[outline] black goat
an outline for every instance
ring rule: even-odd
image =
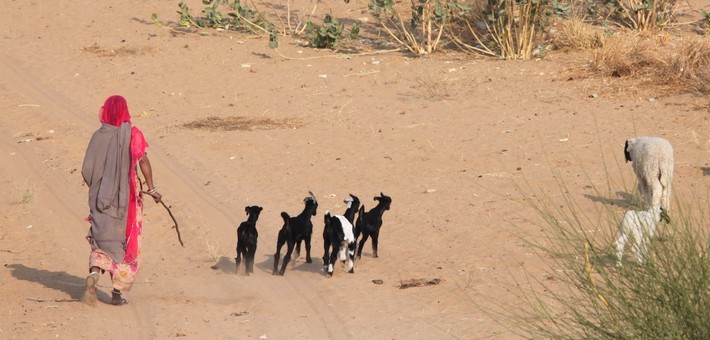
[[[344,201],[345,204],[346,202],[347,208],[343,216],[353,225],[355,224],[355,215],[358,211],[360,205],[360,201],[358,197],[354,196],[353,194],[349,194],[349,198],[348,196]]]
[[[311,241],[313,226],[311,221],[311,217],[316,215],[318,204],[315,197],[312,192],[308,192],[311,196],[304,198],[305,208],[297,217],[291,217],[285,212],[280,213],[284,220],[284,224],[278,234],[277,247],[274,257],[274,261],[273,274],[283,275],[296,245],[300,248],[300,242],[305,240],[306,256],[306,262],[311,264],[312,260],[310,255],[311,245]],[[280,272],[278,269],[281,248],[285,243],[287,246],[287,251],[283,259],[283,263]]]
[[[355,226],[355,239],[357,240],[361,233],[363,236],[359,243],[357,250],[357,255],[358,259],[361,258],[362,249],[369,237],[372,237],[373,257],[378,258],[378,244],[379,234],[382,223],[382,217],[385,211],[390,209],[391,202],[391,198],[381,193],[379,197],[375,195],[374,200],[378,201],[378,205],[366,213],[364,204],[359,210],[358,215],[358,219]]]
[[[245,274],[253,273],[253,267],[255,254],[257,247],[257,243],[258,233],[256,227],[256,223],[262,208],[258,206],[247,206],[245,210],[248,217],[247,221],[242,222],[237,229],[237,245],[236,249],[237,253],[236,262],[237,273],[243,256],[245,260]]]

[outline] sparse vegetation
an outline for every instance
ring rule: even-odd
[[[218,246],[214,243],[209,241],[207,237],[205,237],[205,242],[207,255],[209,260],[214,262],[219,261],[220,257],[220,251]]]
[[[552,33],[552,42],[555,48],[559,50],[585,50],[603,47],[606,36],[602,30],[579,19],[570,19],[568,20],[561,20]]]
[[[393,0],[370,0],[369,8],[372,14],[378,19],[380,24],[393,39],[413,54],[418,55],[430,54],[438,49],[442,41],[442,37],[453,16],[457,13],[460,17],[468,8],[464,3],[456,1],[424,0],[411,0],[411,18],[408,25],[406,17]]]
[[[652,36],[644,34],[620,34],[608,38],[602,47],[594,51],[591,66],[592,71],[600,73],[606,76],[617,77],[637,76],[643,79],[648,79],[646,83],[666,86],[667,93],[690,91],[702,93],[710,93],[710,41],[699,37],[681,39],[671,42],[663,35]]]
[[[27,204],[32,202],[35,196],[35,192],[36,190],[35,186],[32,182],[28,181],[26,181],[23,187],[19,189],[17,203],[18,204],[22,205]]]
[[[625,258],[623,267],[616,267],[612,244],[616,236],[623,211],[613,204],[608,204],[601,200],[591,208],[580,203],[564,183],[558,182],[559,192],[551,194],[544,190],[533,188],[520,188],[523,198],[519,203],[536,211],[544,234],[540,241],[529,241],[548,268],[544,278],[538,279],[532,278],[527,283],[517,282],[519,296],[527,306],[503,307],[497,319],[509,322],[523,337],[573,339],[587,338],[604,339],[707,339],[710,335],[710,234],[707,196],[694,196],[689,200],[677,199],[671,214],[671,223],[659,225],[658,234],[652,241],[648,261],[638,265],[634,259]],[[597,198],[609,196],[594,187]],[[639,209],[631,204],[627,209]]]
[[[236,116],[222,117],[210,116],[183,124],[182,126],[189,129],[199,129],[213,131],[231,131],[240,130],[244,131],[263,130],[290,128],[296,128],[304,125],[297,119],[285,119],[281,120],[266,118],[253,118]]]
[[[369,10],[383,34],[374,39],[391,38],[387,44],[394,44],[414,55],[420,56],[433,53],[443,48],[454,48],[468,53],[508,59],[542,58],[553,48],[566,51],[581,50],[594,50],[591,70],[607,77],[635,77],[654,78],[654,83],[663,84],[673,92],[688,91],[709,93],[707,39],[687,37],[682,39],[669,39],[669,34],[662,31],[674,20],[677,0],[623,0],[574,2],[569,0],[467,0],[414,0],[404,3],[387,0],[369,0]],[[269,35],[269,46],[277,50],[279,36],[290,35],[304,37],[310,47],[338,50],[345,36],[355,39],[360,38],[360,23],[354,24],[347,35],[345,25],[332,14],[327,14],[321,24],[310,21],[317,9],[317,4],[309,11],[300,11],[300,18],[293,15],[289,1],[284,8],[275,8],[263,1],[259,2],[273,12],[268,17],[277,18],[276,25],[269,21],[266,14],[257,10],[253,2],[248,7],[239,0],[201,0],[206,6],[199,17],[194,16],[183,0],[179,1],[180,26],[242,31],[262,35]],[[703,18],[692,23],[698,29],[707,31],[710,15],[702,12]],[[295,29],[291,18],[298,18]],[[372,41],[372,36],[360,41]],[[155,13],[152,20],[159,22]]]
[[[319,26],[309,21],[306,25],[306,37],[310,45],[316,48],[328,48],[333,50],[337,50],[344,33],[344,25],[327,13],[323,24]],[[352,39],[358,38],[359,30],[359,24],[355,24],[351,29],[351,33],[347,36]]]
[[[188,6],[182,0],[178,3],[180,16],[179,25],[186,27],[194,26],[201,28],[210,28],[250,32],[254,34],[268,34],[273,26],[265,17],[264,13],[242,4],[240,0],[202,0],[203,4],[208,5],[202,11],[204,16],[200,17],[194,17],[191,12]],[[157,20],[155,13],[152,19]],[[221,11],[226,10],[226,14]]]
[[[612,15],[614,20],[628,27],[638,31],[649,31],[662,28],[672,21],[675,10],[676,0],[612,0],[606,6],[612,10]]]

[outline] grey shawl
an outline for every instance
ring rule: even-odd
[[[87,148],[82,168],[82,175],[89,188],[89,203],[91,222],[89,234],[94,245],[109,254],[114,262],[122,263],[125,255],[126,229],[126,218],[130,188],[129,178],[131,161],[130,156],[131,124],[123,123],[119,128],[105,123],[94,133]]]

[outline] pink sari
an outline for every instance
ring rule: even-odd
[[[142,222],[143,203],[137,185],[138,178],[136,171],[138,162],[144,155],[148,145],[141,131],[135,127],[131,127],[129,185],[129,192],[126,219],[125,244],[125,255],[122,263],[114,262],[108,254],[95,246],[89,236],[89,241],[92,246],[92,251],[90,255],[90,267],[98,267],[111,273],[114,288],[120,290],[129,290],[132,286],[138,272],[141,246]],[[100,121],[104,123],[119,126],[125,122],[131,123],[125,99],[119,96],[112,96],[107,99],[100,115]]]

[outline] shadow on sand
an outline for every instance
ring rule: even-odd
[[[11,264],[5,266],[12,269],[12,276],[19,280],[38,283],[48,288],[68,294],[70,299],[77,300],[81,298],[84,292],[85,278],[74,276],[62,271],[51,271],[40,269],[31,268],[21,264]],[[99,291],[97,294],[100,301],[110,301],[110,297],[105,293]]]
[[[603,197],[586,194],[584,196],[594,202],[599,202],[603,204],[617,206],[623,209],[628,209],[634,206],[633,201],[633,196],[626,192],[620,191],[616,191],[616,198]]]

